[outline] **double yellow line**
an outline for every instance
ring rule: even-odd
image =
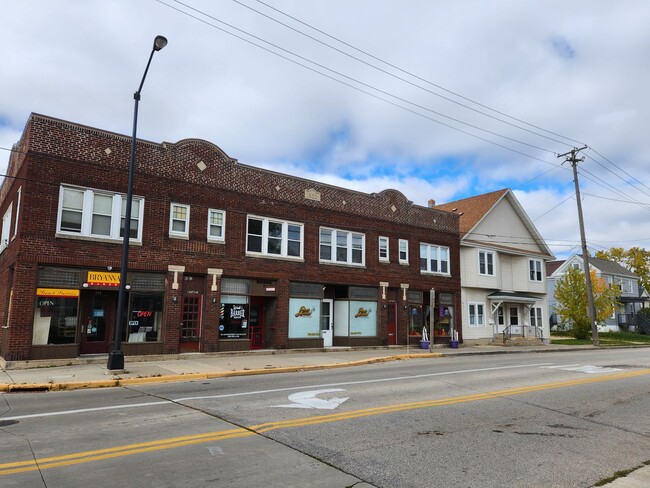
[[[582,379],[550,383],[441,399],[407,403],[297,419],[259,424],[244,428],[238,428],[221,431],[177,437],[78,453],[9,463],[0,464],[0,476],[91,462],[204,443],[250,436],[275,430],[321,424],[404,411],[480,401],[529,393],[608,381],[612,381],[650,374],[650,369],[591,377]]]

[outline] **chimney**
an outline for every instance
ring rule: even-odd
[[[436,203],[437,202],[433,199],[429,199],[428,202],[428,207],[431,208],[435,207]]]

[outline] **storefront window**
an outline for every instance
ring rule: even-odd
[[[142,294],[132,293],[129,314],[128,331],[127,342],[151,342],[160,341],[160,335],[162,319],[163,301],[163,294]]]
[[[320,338],[320,333],[321,299],[295,298],[289,299],[289,333],[288,337],[292,339],[303,338]]]
[[[361,301],[350,301],[350,315],[349,319],[350,327],[350,336],[357,337],[372,337],[376,336],[376,331],[377,317],[376,312],[377,306],[377,302]]]
[[[66,344],[75,343],[77,326],[78,302],[78,298],[74,297],[59,297],[37,296],[33,327],[33,345],[60,344]]]
[[[219,336],[222,339],[247,339],[249,328],[249,312],[248,297],[222,296],[222,301],[220,313]]]

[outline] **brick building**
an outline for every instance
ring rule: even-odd
[[[211,143],[193,138],[171,143],[137,142],[127,293],[128,316],[124,320],[122,347],[125,355],[170,354],[188,351],[225,351],[264,348],[316,348],[341,345],[366,346],[416,343],[424,325],[440,322],[445,328],[436,341],[445,342],[453,330],[462,331],[454,316],[460,305],[459,215],[414,204],[396,190],[366,194],[240,164]],[[5,361],[65,358],[107,353],[113,346],[131,137],[32,113],[11,157],[8,172],[0,189],[0,214],[3,218],[0,246],[0,354]]]

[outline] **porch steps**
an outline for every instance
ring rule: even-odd
[[[504,341],[503,334],[495,334],[493,339],[490,345],[511,346],[524,346],[543,345],[544,343],[543,339],[536,337],[532,337],[514,336],[508,337]]]

